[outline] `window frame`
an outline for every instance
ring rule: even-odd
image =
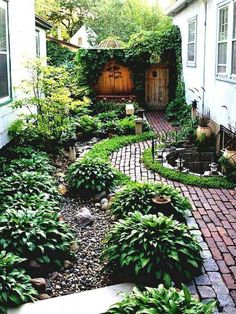
[[[236,80],[236,73],[233,73],[233,44],[234,42],[236,46],[236,26],[234,24],[234,23],[236,24],[236,0],[233,1],[232,10],[232,14],[233,18],[232,25],[232,37],[231,42],[232,40],[231,58],[231,78],[235,80]],[[235,28],[234,30],[234,25],[235,27]],[[236,50],[236,47],[235,48]]]
[[[196,67],[197,63],[197,15],[195,15],[195,16],[188,20],[187,35],[187,67]],[[195,22],[195,36],[194,41],[189,41],[189,27],[191,23]],[[189,45],[192,45],[190,44],[194,44],[194,61],[188,59],[189,57]]]
[[[236,2],[236,0],[228,0],[222,2],[217,5],[217,32],[216,37],[217,35],[216,48],[216,79],[219,80],[225,81],[227,82],[236,83],[236,74],[232,74],[233,64],[233,42],[236,41],[236,37],[234,38],[233,28],[234,20],[234,6]],[[224,7],[228,6],[228,27],[227,40],[223,41],[227,43],[227,50],[226,57],[227,55],[226,66],[226,71],[225,73],[221,73],[218,71],[219,63],[218,64],[219,56],[219,43],[220,43],[224,42],[219,40],[220,20],[220,10]]]
[[[41,36],[40,31],[40,29],[36,28],[35,31],[35,37],[36,53],[36,58],[40,58],[41,56],[41,47],[40,34]]]
[[[7,65],[7,71],[8,89],[8,95],[4,97],[0,98],[0,107],[11,102],[12,100],[12,92],[11,75],[10,56],[10,44],[9,25],[9,13],[8,0],[0,0],[0,8],[4,9],[6,13],[6,47]]]

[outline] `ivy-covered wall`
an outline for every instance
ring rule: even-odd
[[[170,82],[169,87],[169,92],[170,100],[175,99],[176,87],[178,82],[181,78],[182,65],[181,62],[181,38],[179,28],[173,25],[171,28],[165,31],[148,32],[146,31],[141,32],[132,36],[127,46],[123,49],[80,49],[77,54],[77,61],[79,81],[83,85],[88,85],[92,90],[97,81],[100,74],[109,60],[114,59],[120,64],[126,66],[132,71],[135,91],[136,95],[140,101],[144,101],[145,97],[145,71],[150,64],[165,63],[169,63],[169,78]]]

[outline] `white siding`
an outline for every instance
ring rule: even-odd
[[[221,0],[209,0],[207,3],[206,51],[205,68],[205,110],[210,109],[211,118],[219,124],[228,126],[227,113],[221,106],[228,106],[232,122],[236,121],[236,83],[231,82],[221,81],[216,78],[217,41],[217,21],[218,11],[217,13],[218,4],[223,2]],[[177,14],[174,18],[174,23],[180,27],[182,38],[182,47],[183,69],[184,80],[186,85],[186,92],[187,102],[189,103],[196,97],[189,89],[196,88],[200,90],[203,85],[204,79],[204,32],[205,10],[205,1],[196,1]],[[187,56],[188,24],[188,20],[192,18],[197,15],[197,57],[196,68],[187,67]],[[201,111],[201,104],[199,104],[199,108]]]
[[[12,85],[13,99],[15,99],[19,96],[19,92],[16,89],[20,84],[23,79],[27,78],[27,74],[24,69],[24,62],[28,59],[35,58],[35,27],[34,4],[34,0],[10,0],[9,3],[9,21],[10,43],[10,47],[11,55],[10,53],[11,63],[11,75]],[[0,106],[0,148],[6,144],[9,140],[7,134],[7,129],[16,117],[17,115],[16,111],[13,111],[10,104],[6,105]]]

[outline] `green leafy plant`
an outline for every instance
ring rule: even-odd
[[[94,135],[98,129],[99,127],[99,123],[98,119],[95,118],[91,116],[85,115],[81,117],[80,117],[78,121],[78,130],[85,133],[87,135]]]
[[[10,306],[18,306],[24,303],[33,301],[37,295],[37,292],[33,288],[30,282],[30,277],[26,274],[24,270],[19,268],[19,264],[20,264],[25,260],[11,253],[7,253],[3,250],[0,254],[0,313],[7,314],[7,308]]]
[[[47,195],[47,199],[59,199],[59,194],[56,185],[56,183],[52,176],[48,175],[48,174],[31,171],[26,171],[22,172],[17,172],[11,175],[1,178],[0,183],[0,205],[7,196],[12,196],[16,193],[19,193],[37,195],[43,193]]]
[[[65,222],[59,220],[59,213],[48,211],[42,211],[20,210],[16,211],[11,209],[6,211],[5,213],[0,216],[0,231],[1,235],[0,244],[1,249],[11,252],[23,258],[27,258],[29,261],[34,260],[43,265],[48,265],[48,271],[63,264],[64,259],[67,259],[71,257],[70,246],[74,238],[68,226]]]
[[[75,190],[79,192],[86,192],[87,195],[96,193],[102,191],[110,191],[114,185],[117,178],[116,175],[116,171],[111,167],[110,163],[105,161],[104,159],[98,158],[87,158],[80,160],[69,166],[67,175],[67,179],[70,187]]]
[[[18,191],[12,195],[5,195],[5,197],[1,199],[0,206],[0,213],[2,213],[9,209],[21,210],[26,209],[31,210],[46,211],[48,211],[46,210],[59,212],[60,211],[59,204],[58,200],[53,198],[48,198],[48,194],[44,192],[45,193],[42,192],[36,195],[34,194],[23,193]]]
[[[129,117],[127,117],[122,119],[119,121],[118,122],[118,128],[120,129],[120,133],[124,135],[134,134],[135,132],[135,117],[133,116]]]
[[[198,125],[201,127],[208,127],[209,121],[210,123],[210,118],[206,116],[202,115],[203,116],[198,117],[197,122],[198,120]]]
[[[231,182],[236,183],[236,164],[232,165],[234,164],[230,163],[229,159],[224,157],[223,155],[219,160],[220,165],[223,167],[224,171],[226,174],[226,176]]]
[[[144,164],[146,167],[154,172],[158,173],[162,176],[171,180],[180,182],[184,184],[189,185],[196,186],[204,188],[220,188],[231,189],[235,187],[235,184],[229,180],[225,177],[217,177],[217,181],[215,177],[206,177],[198,176],[191,174],[182,173],[178,171],[164,167],[160,162],[156,161],[153,160],[152,156],[151,149],[148,149],[144,152],[142,160]]]
[[[151,314],[175,314],[179,313],[184,314],[189,314],[193,313],[198,314],[212,314],[216,306],[216,302],[212,301],[213,302],[204,303],[191,296],[187,288],[183,284],[182,290],[178,290],[174,288],[166,289],[163,285],[159,285],[157,289],[153,288],[146,288],[142,291],[136,288],[134,288],[132,293],[124,295],[124,299],[111,307],[106,313],[107,314]]]
[[[197,241],[190,233],[188,227],[184,224],[179,223],[171,218],[160,215],[143,215],[138,212],[134,212],[128,217],[116,223],[108,234],[106,240],[102,256],[102,260],[106,260],[106,267],[127,280],[134,280],[143,284],[150,285],[155,285],[159,283],[163,283],[168,287],[172,285],[172,281],[177,284],[191,280],[195,275],[199,273],[202,265],[201,248]]]
[[[147,183],[130,183],[121,190],[120,192],[116,193],[114,200],[111,204],[110,208],[112,212],[116,217],[121,218],[135,211],[139,211],[144,214],[154,213],[158,213],[154,203],[152,200],[155,195],[165,196],[170,197],[171,203],[170,213],[177,219],[182,221],[185,217],[185,212],[190,209],[191,209],[191,205],[187,199],[181,195],[179,191],[168,185],[159,183],[155,184]]]

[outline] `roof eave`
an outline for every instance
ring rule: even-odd
[[[179,13],[179,12],[183,10],[194,2],[196,0],[178,0],[176,3],[166,10],[166,15],[170,16],[174,16]]]
[[[46,30],[50,30],[53,26],[49,23],[40,17],[36,15],[35,16],[35,25],[38,27],[42,28]]]

